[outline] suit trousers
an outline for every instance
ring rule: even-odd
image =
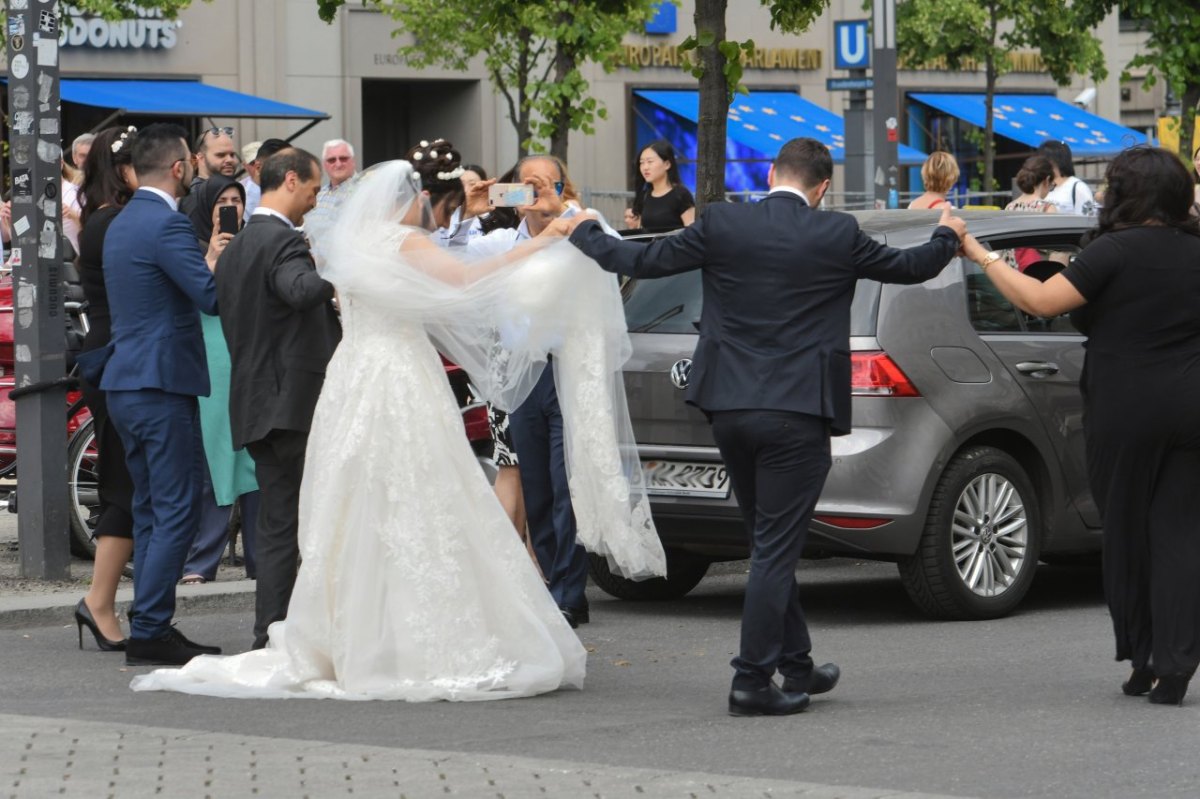
[[[807,414],[780,411],[746,410],[712,413],[712,428],[745,521],[752,548],[751,566],[745,594],[739,655],[730,663],[735,668],[734,689],[752,690],[766,686],[776,672],[806,681],[812,673],[811,642],[801,605],[795,575],[811,518],[831,465],[828,420]]]
[[[110,417],[124,444],[127,466],[133,482],[134,598],[131,610],[131,639],[156,640],[168,631],[175,610],[176,586],[198,526],[205,464],[196,397],[150,389],[127,391],[109,391],[107,397]]]
[[[586,605],[587,559],[585,550],[576,543],[576,526],[567,478],[562,416],[555,386],[552,366],[548,365],[530,395],[509,417],[509,426],[518,461],[532,546],[549,585],[550,593],[560,608],[583,609]]]
[[[254,648],[264,648],[267,642],[269,624],[285,619],[299,564],[298,529],[299,496],[304,467],[308,432],[275,429],[262,439],[247,444],[246,448],[254,460],[260,496],[256,535],[256,608],[254,628]]]

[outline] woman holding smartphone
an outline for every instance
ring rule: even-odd
[[[234,503],[240,500],[243,549],[247,576],[255,577],[254,546],[259,497],[253,461],[248,452],[233,450],[229,411],[231,359],[218,316],[201,315],[211,390],[209,397],[199,397],[201,428],[208,467],[205,473],[208,479],[202,493],[202,507],[200,525],[185,564],[182,583],[197,584],[215,580],[219,562],[228,540],[228,527]],[[189,217],[202,244],[212,239],[221,251],[241,228],[245,203],[245,187],[231,178],[217,173],[198,187],[197,202]]]

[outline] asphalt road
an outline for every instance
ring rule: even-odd
[[[1159,707],[1120,694],[1126,669],[1112,660],[1112,641],[1097,568],[1041,568],[1029,599],[1015,616],[988,623],[941,623],[924,620],[907,600],[893,566],[837,560],[802,565],[802,598],[810,620],[817,662],[834,661],[843,666],[842,684],[800,716],[780,719],[735,719],[723,712],[745,578],[738,568],[709,578],[685,600],[647,605],[616,601],[590,589],[593,622],[580,630],[591,651],[586,690],[504,703],[416,704],[221,700],[170,694],[133,694],[121,656],[76,650],[74,627],[0,631],[1,713],[392,747],[577,761],[614,767],[660,769],[973,797],[1196,797],[1200,792],[1200,690],[1182,709]],[[251,640],[249,614],[184,617],[180,626],[193,639],[241,651]]]

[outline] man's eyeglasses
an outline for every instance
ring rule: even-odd
[[[329,156],[325,158],[325,162],[330,164],[335,163],[348,162],[351,160],[351,156]]]

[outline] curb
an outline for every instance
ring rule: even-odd
[[[73,610],[87,588],[82,588],[75,591],[36,595],[21,595],[0,597],[0,629],[16,629],[69,624],[73,623]],[[255,602],[255,583],[252,579],[191,586],[177,586],[176,614],[204,615],[217,613],[253,611]],[[132,602],[133,590],[129,587],[118,590],[116,600],[118,614],[123,614]]]

